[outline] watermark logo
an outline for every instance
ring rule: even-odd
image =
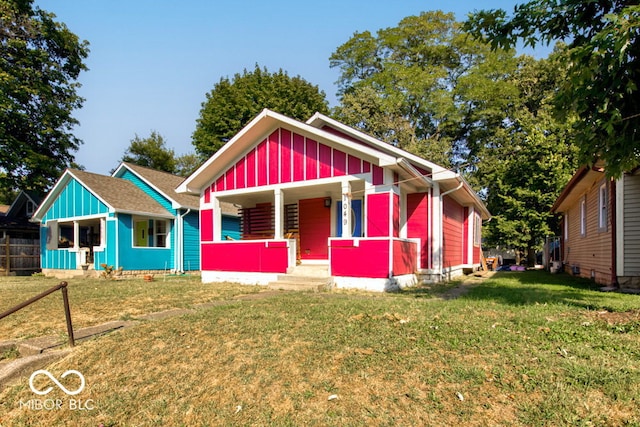
[[[44,375],[51,379],[65,394],[72,396],[76,395],[80,393],[84,390],[85,386],[85,379],[83,375],[76,370],[69,370],[63,373],[60,377],[63,379],[72,374],[76,375],[80,380],[80,385],[78,389],[73,391],[68,390],[65,386],[60,383],[49,371],[43,369],[33,372],[30,377],[29,382],[30,389],[36,394],[41,396],[47,394],[53,390],[52,385],[43,390],[38,390],[34,385],[34,379],[39,375]]]
[[[82,400],[72,398],[67,400],[59,399],[36,399],[38,398],[25,401],[19,400],[20,408],[24,408],[32,410],[59,410],[66,409],[73,410],[90,411],[96,408],[93,399]],[[53,375],[47,370],[41,369],[32,373],[29,379],[29,387],[34,394],[41,396],[47,395],[55,388],[51,385],[43,389],[38,389],[34,383],[36,378],[43,375],[48,378],[63,392],[69,396],[73,396],[77,395],[83,391],[86,385],[85,377],[78,370],[68,370],[61,375],[59,379],[64,380],[71,376],[75,376],[79,379],[80,383],[79,387],[74,390],[70,390],[66,387]]]

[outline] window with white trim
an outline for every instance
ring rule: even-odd
[[[608,211],[608,198],[606,182],[603,182],[599,188],[599,213],[598,217],[599,217],[598,223],[600,231],[607,231]]]
[[[580,206],[580,232],[581,236],[586,236],[587,226],[587,211],[586,196],[581,199]]]
[[[476,214],[474,214],[474,235],[473,233],[474,241],[474,246],[479,247],[481,243],[481,235],[482,221],[480,215]]]
[[[565,213],[564,218],[564,240],[567,241],[569,240],[569,217],[568,213]]]
[[[135,218],[134,221],[134,226],[133,247],[151,247],[164,248],[168,247],[169,220],[161,219]]]

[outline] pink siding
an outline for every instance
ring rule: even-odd
[[[463,207],[450,197],[445,196],[443,203],[443,257],[444,267],[446,268],[463,264],[463,248],[464,218],[464,211]]]
[[[207,187],[204,191],[204,203],[209,203],[210,201],[211,190],[210,187]]]
[[[205,243],[201,243],[202,261],[201,261],[203,271],[229,271],[248,272],[271,273],[285,273],[288,267],[288,250],[286,241],[247,241],[245,242],[238,241],[234,242],[227,242]]]
[[[366,233],[366,237],[389,237],[389,233],[390,229],[389,225],[390,219],[390,193],[379,193],[377,194],[371,194],[367,195],[366,206],[367,206],[366,223],[367,228]]]
[[[349,175],[353,175],[362,173],[362,162],[359,158],[349,155],[348,156],[348,171],[347,171]]]
[[[280,159],[280,134],[279,130],[277,130],[269,136],[268,141],[268,154],[269,158],[268,162],[269,168],[268,180],[269,184],[275,184],[280,182],[279,169],[279,161],[272,161],[272,159]]]
[[[384,171],[381,167],[374,165],[373,166],[373,184],[376,185],[380,185],[384,184]]]
[[[337,150],[333,150],[333,158],[334,176],[342,176],[346,174],[346,155],[344,152]]]
[[[267,142],[266,140],[257,145],[257,182],[258,186],[263,186],[267,184],[268,167],[267,150]]]
[[[407,195],[407,236],[410,238],[420,238],[420,268],[430,268],[429,261],[429,254],[428,247],[429,243],[428,228],[429,216],[428,197],[428,193],[416,193]]]
[[[235,189],[235,167],[232,167],[226,172],[225,177],[225,183],[226,189],[230,190]]]
[[[305,176],[304,161],[304,137],[300,135],[294,133],[293,139],[294,153],[293,161],[294,175],[294,181],[303,181]]]
[[[463,263],[466,264],[470,263],[468,255],[469,241],[469,208],[464,206],[463,211],[463,219],[464,217],[463,224]]]
[[[243,157],[236,165],[235,171],[236,173],[236,187],[240,189],[245,188],[245,168],[246,168],[245,164],[246,162],[244,158]]]
[[[387,278],[395,275],[414,274],[417,269],[417,245],[413,242],[390,238],[377,239],[357,239],[357,247],[354,239],[330,239],[330,252],[331,274],[335,276],[377,278]],[[390,257],[392,262],[389,266]]]
[[[393,199],[393,225],[392,223],[393,229],[393,237],[399,237],[400,227],[400,208],[399,195],[395,194],[392,195]]]
[[[331,177],[332,171],[332,148],[323,144],[319,144],[319,165],[320,171],[319,178],[324,178]]]
[[[291,143],[291,132],[285,129],[281,129],[281,177],[280,179],[282,183],[286,183],[291,182],[292,178],[291,167],[292,148]]]
[[[306,143],[306,180],[317,179],[318,175],[317,168],[318,170],[318,165],[317,161],[318,157],[318,145],[316,141],[307,138]]]
[[[213,221],[213,210],[209,209],[204,209],[200,211],[200,235],[201,241],[212,241],[214,236]]]
[[[247,188],[256,187],[256,150],[252,149],[246,156],[246,164]]]
[[[387,278],[389,275],[389,242],[387,239],[377,240],[372,240],[360,239],[358,247],[354,246],[353,240],[332,240],[330,249],[331,253],[331,274],[335,276],[354,277]]]
[[[393,240],[393,275],[414,274],[417,270],[417,245],[413,242],[401,240]]]
[[[384,170],[362,159],[285,129],[280,128],[261,141],[243,157],[218,176],[211,191],[221,191],[284,183],[304,181],[325,178],[373,172],[373,181],[375,185],[384,184]]]

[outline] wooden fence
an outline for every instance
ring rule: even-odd
[[[8,236],[0,240],[0,275],[10,275],[14,274],[19,275],[29,274],[40,270],[40,245],[38,240],[26,239],[13,239]]]

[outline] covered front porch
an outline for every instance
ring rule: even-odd
[[[267,284],[275,281],[283,274],[295,274],[295,267],[302,265],[325,266],[333,286],[366,288],[373,290],[386,290],[412,284],[416,281],[415,273],[419,271],[420,239],[401,238],[398,234],[400,215],[399,194],[391,187],[381,188],[370,185],[363,177],[347,176],[339,180],[334,178],[272,187],[205,193],[203,202],[212,208],[201,210],[201,231],[202,277],[205,282],[233,281],[248,284]],[[240,241],[222,234],[220,202],[232,203],[239,207],[242,219]]]

